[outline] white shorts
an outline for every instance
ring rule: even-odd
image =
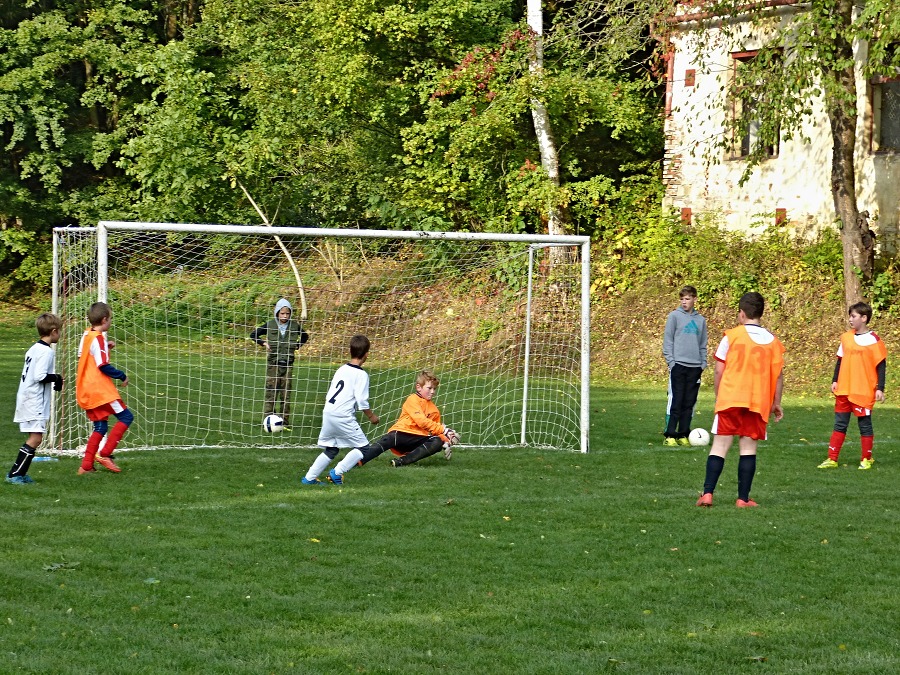
[[[355,417],[335,417],[328,415],[323,415],[322,428],[317,443],[320,447],[358,448],[368,445],[368,441]]]
[[[45,433],[46,431],[47,420],[30,420],[32,421],[20,422],[19,424],[21,433]]]

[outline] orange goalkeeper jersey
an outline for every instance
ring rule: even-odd
[[[433,402],[425,399],[415,393],[407,398],[402,407],[399,419],[388,431],[398,431],[417,435],[430,436],[440,436],[446,440],[443,434],[444,426],[441,422],[441,416],[439,410]]]
[[[767,339],[771,338],[770,342],[758,342],[752,338],[746,326],[742,325],[725,332],[725,336],[728,342],[728,349],[724,359],[725,366],[716,396],[715,413],[731,408],[745,408],[760,415],[766,420],[770,415],[775,396],[777,383],[783,367],[785,348],[779,339],[767,331],[754,326],[754,329]],[[717,350],[716,358],[722,360]]]
[[[841,359],[836,388],[834,392],[837,396],[845,395],[852,404],[871,410],[875,403],[875,392],[878,382],[877,366],[886,359],[887,351],[884,342],[872,331],[858,336],[853,329],[841,334],[841,341],[837,356]]]

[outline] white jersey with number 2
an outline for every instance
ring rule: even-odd
[[[368,441],[360,426],[356,416],[357,411],[369,409],[369,375],[362,367],[346,363],[337,370],[329,387],[323,411],[322,427],[317,444],[322,447],[357,448],[367,445]]]

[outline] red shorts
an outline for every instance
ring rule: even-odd
[[[836,395],[835,410],[836,413],[846,413],[851,412],[858,417],[862,417],[871,415],[871,409],[867,409],[856,405],[849,401],[848,397],[845,395]]]
[[[122,400],[117,400],[85,411],[89,420],[94,421],[102,421],[107,420],[110,415],[116,415],[127,409]]]
[[[720,412],[715,415],[711,431],[716,435],[749,437],[755,440],[765,440],[767,436],[767,419],[757,413],[745,408],[730,408]]]

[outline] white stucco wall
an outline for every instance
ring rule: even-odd
[[[669,90],[670,112],[666,117],[665,206],[677,210],[690,208],[694,217],[706,214],[718,217],[730,229],[755,233],[774,223],[776,209],[785,209],[788,228],[811,237],[824,227],[835,227],[835,216],[830,184],[832,142],[830,125],[821,101],[813,101],[814,122],[805,124],[801,135],[781,140],[777,157],[770,158],[755,169],[742,187],[739,183],[746,168],[746,161],[731,158],[724,148],[715,146],[725,135],[726,113],[722,105],[726,94],[733,52],[752,51],[760,47],[759,39],[751,36],[748,29],[727,41],[716,27],[708,29],[704,41],[708,48],[701,59],[691,24],[679,25],[671,40],[674,50]],[[900,214],[900,153],[870,153],[871,119],[866,83],[860,74],[858,78],[857,179],[859,209],[869,211],[871,226],[879,235],[879,245],[886,251],[895,252]],[[788,6],[772,14],[781,22],[786,22],[797,8]],[[686,70],[696,70],[694,86],[686,86]],[[864,46],[856,51],[858,62],[865,57]]]

